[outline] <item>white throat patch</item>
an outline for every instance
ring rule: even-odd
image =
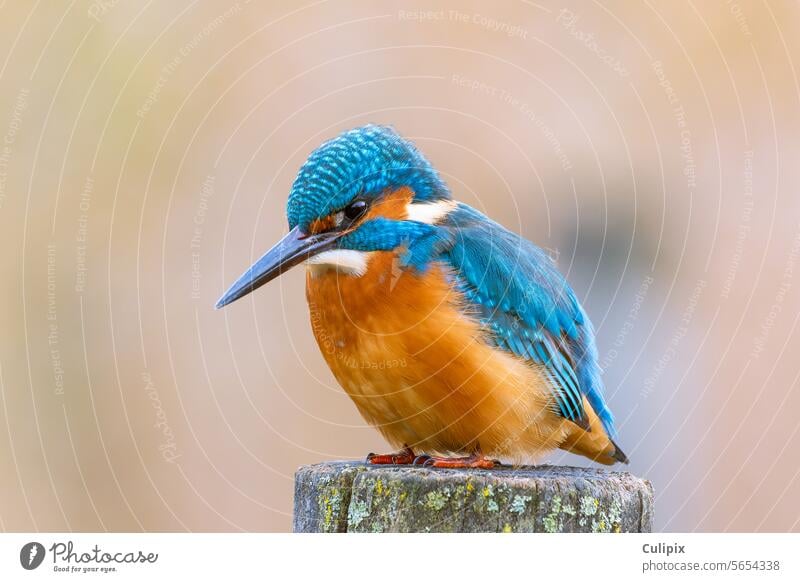
[[[448,214],[456,208],[457,202],[453,200],[443,200],[431,203],[412,203],[407,205],[407,219],[432,225],[437,223],[447,216]]]
[[[341,249],[322,252],[305,261],[314,276],[329,269],[335,269],[340,272],[358,277],[362,276],[366,273],[371,253],[362,251]]]
[[[372,252],[344,249],[337,249],[323,252],[308,259],[306,263],[314,277],[330,269],[334,269],[342,273],[358,277],[362,276],[366,273]],[[433,225],[438,223],[457,207],[457,202],[453,200],[444,200],[431,203],[409,203],[406,208],[407,220],[415,221]]]

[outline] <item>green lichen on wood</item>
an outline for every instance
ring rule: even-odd
[[[444,508],[449,497],[449,491],[429,491],[426,495],[424,506],[434,511],[439,511]]]
[[[338,515],[341,508],[341,493],[337,488],[333,487],[327,492],[319,496],[319,501],[321,505],[320,510],[323,516],[324,525],[326,530],[330,530],[333,526],[334,520],[334,514]]]
[[[295,500],[294,527],[295,531],[314,531],[330,533],[347,531],[353,475],[365,469],[356,464],[338,465],[334,464],[303,467],[295,474]]]
[[[652,523],[652,489],[649,483],[628,474],[566,467],[506,468],[491,470],[446,470],[417,467],[372,466],[340,462],[301,468],[297,474],[295,508],[295,531],[411,532],[416,531],[454,532],[458,531],[493,532],[604,532],[649,531]]]
[[[358,526],[365,518],[369,516],[370,510],[366,502],[359,500],[355,500],[351,502],[347,515],[348,525],[354,526]]]
[[[544,531],[548,533],[554,533],[564,531],[560,517],[561,511],[561,497],[557,495],[554,495],[550,502],[550,510],[542,520]]]
[[[515,495],[513,499],[511,504],[510,511],[517,514],[522,514],[526,511],[528,502],[532,499],[532,495]]]

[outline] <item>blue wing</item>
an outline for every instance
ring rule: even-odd
[[[500,347],[542,366],[549,379],[559,414],[580,425],[589,428],[583,404],[584,394],[611,437],[615,436],[613,417],[603,397],[593,330],[590,323],[573,292],[550,258],[538,247],[501,226],[467,205],[460,204],[439,227],[449,229],[452,235],[439,256],[453,268],[458,286],[475,308],[483,324],[490,330],[493,341]]]

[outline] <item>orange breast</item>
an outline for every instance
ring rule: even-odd
[[[426,454],[471,453],[479,449],[489,456],[514,461],[534,461],[558,445],[593,459],[613,448],[597,420],[591,434],[556,415],[550,389],[540,368],[488,343],[479,322],[470,314],[461,294],[450,285],[445,266],[433,263],[425,273],[400,268],[396,252],[369,252],[367,271],[357,276],[319,266],[309,267],[307,275],[307,294],[313,331],[329,367],[365,419],[374,426],[396,447],[406,445]],[[378,216],[405,220],[412,191],[402,188],[387,195],[371,208],[366,219]]]
[[[461,296],[448,284],[444,266],[432,265],[425,274],[401,269],[394,252],[371,252],[367,273],[358,278],[333,270],[308,272],[307,293],[313,330],[323,354],[336,378],[369,423],[377,427],[394,446],[409,445],[427,453],[471,452],[480,447],[484,453],[507,459],[531,459],[559,445],[568,431],[564,421],[552,413],[550,395],[540,371],[517,358],[486,343],[479,323],[465,312]]]

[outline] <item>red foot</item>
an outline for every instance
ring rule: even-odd
[[[370,453],[367,455],[366,462],[370,464],[383,465],[398,465],[413,464],[417,457],[414,453],[411,448],[406,446],[400,452],[389,454],[378,454]]]
[[[491,469],[500,466],[499,462],[494,460],[485,458],[482,454],[476,454],[465,457],[455,457],[451,458],[445,457],[431,457],[424,462],[423,466],[427,467],[448,468],[472,468]]]

